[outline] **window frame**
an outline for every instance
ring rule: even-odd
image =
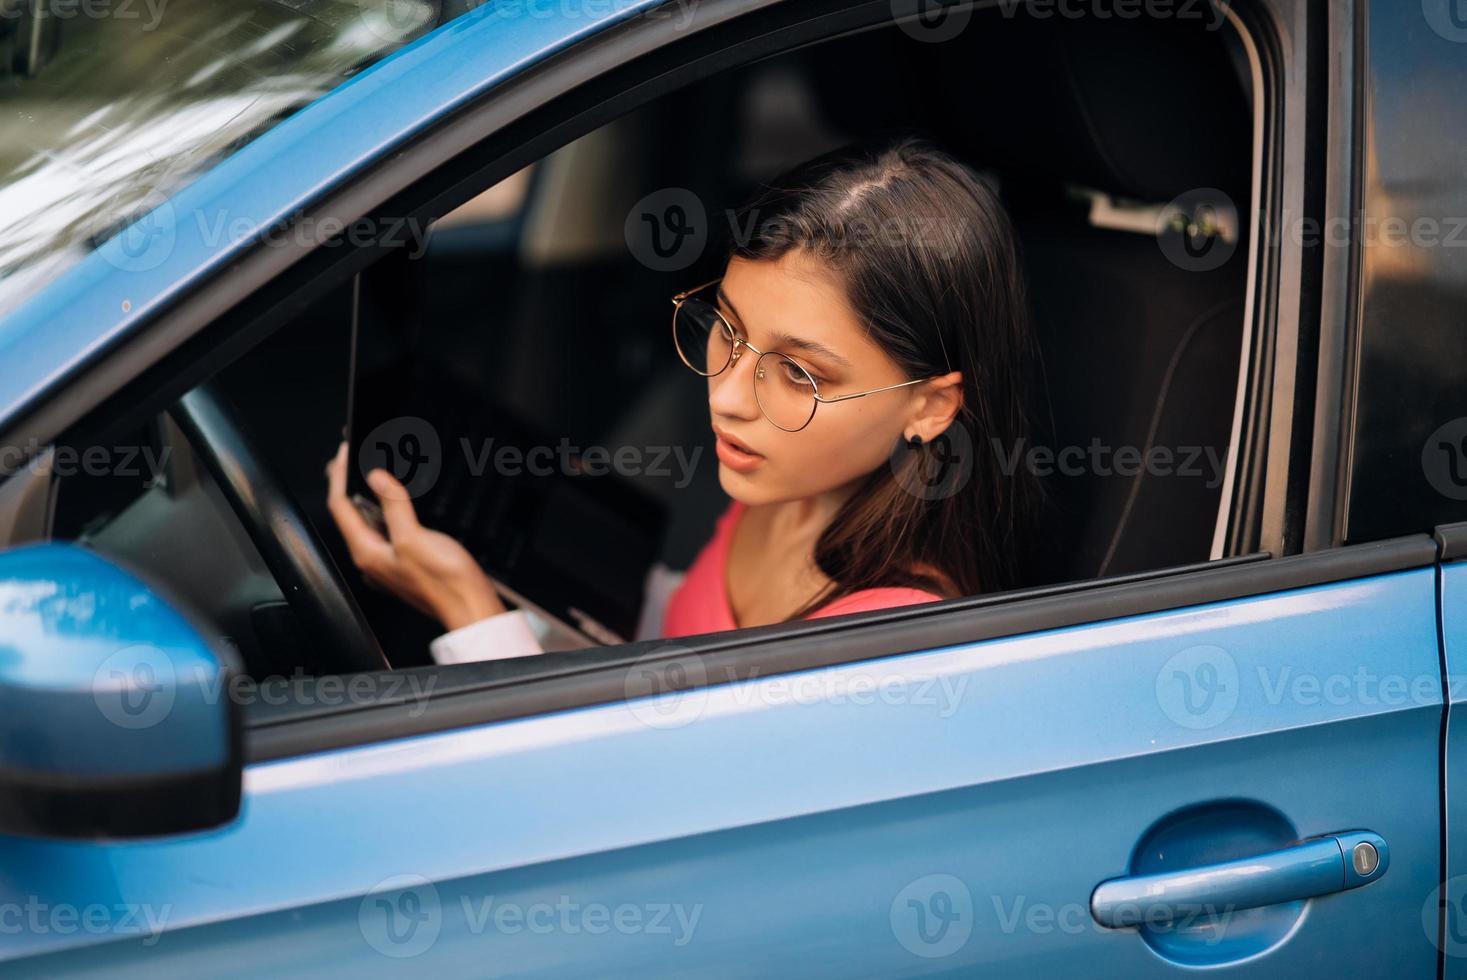
[[[833,665],[1167,609],[1410,567],[1435,560],[1435,549],[1425,537],[1292,559],[1258,543],[1268,430],[1281,419],[1268,411],[1279,302],[1275,288],[1261,289],[1247,330],[1253,338],[1247,408],[1251,436],[1241,449],[1227,557],[1195,565],[825,619],[759,627],[675,642],[659,640],[514,661],[408,669],[449,678],[453,685],[423,712],[386,692],[372,703],[337,709],[322,706],[248,713],[251,762],[625,698],[627,666],[691,656],[702,665],[705,683]],[[804,0],[798,5],[762,0],[731,0],[702,9],[707,21],[692,31],[654,10],[615,24],[527,69],[395,150],[384,151],[377,165],[324,194],[305,211],[317,222],[395,215],[424,220],[451,210],[478,192],[625,111],[709,75],[763,58],[894,22],[891,0]],[[66,390],[109,391],[79,417],[67,418],[57,396],[7,433],[67,430],[103,438],[119,421],[157,412],[262,341],[317,298],[379,257],[385,246],[322,248],[289,238],[285,246],[255,247],[222,273],[190,283],[174,303],[74,380]],[[1275,125],[1282,126],[1278,43],[1270,0],[1237,5],[1235,25],[1263,54],[1265,88],[1254,97],[1271,105]],[[1278,213],[1282,172],[1278,142],[1262,146],[1262,186],[1254,187],[1265,216]],[[1280,249],[1258,248],[1249,289],[1276,281]],[[1268,494],[1283,494],[1269,472]]]
[[[1426,533],[1282,558],[1253,554],[1125,576],[668,640],[649,640],[582,651],[364,675],[365,703],[351,703],[335,688],[329,696],[318,680],[307,678],[293,691],[300,699],[286,706],[248,705],[245,714],[247,764],[623,701],[649,693],[687,690],[886,658],[1245,598],[1433,566],[1438,560],[1438,541]]]

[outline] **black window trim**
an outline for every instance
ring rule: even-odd
[[[1294,323],[1280,310],[1281,247],[1273,247],[1277,218],[1291,181],[1299,180],[1300,167],[1291,172],[1285,168],[1284,107],[1287,86],[1300,67],[1286,65],[1286,53],[1271,17],[1282,16],[1262,2],[1229,5],[1228,12],[1242,38],[1262,89],[1253,93],[1255,124],[1255,164],[1251,197],[1249,294],[1251,298],[1249,363],[1239,365],[1246,378],[1241,400],[1241,426],[1234,432],[1239,441],[1224,554],[1236,554],[1265,549],[1281,555],[1294,553],[1273,516],[1285,510],[1295,489],[1279,475],[1269,447],[1274,426],[1290,427],[1295,409],[1291,384],[1280,385],[1277,371],[1282,358],[1294,356],[1279,346],[1292,338]]]

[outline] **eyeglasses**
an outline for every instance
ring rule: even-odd
[[[761,411],[772,424],[785,431],[799,431],[809,424],[819,404],[844,401],[932,380],[937,376],[917,379],[860,392],[833,396],[822,396],[812,375],[792,357],[775,351],[760,351],[741,337],[716,306],[692,295],[720,282],[720,277],[671,297],[675,308],[673,320],[674,341],[680,358],[691,370],[704,377],[716,376],[737,360],[745,347],[757,355],[754,376],[755,397]]]

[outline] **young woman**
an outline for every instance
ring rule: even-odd
[[[732,243],[723,276],[674,296],[676,352],[684,364],[706,378],[721,484],[732,501],[668,603],[655,636],[672,637],[903,605],[1001,589],[1011,584],[1036,488],[1022,467],[1006,473],[1000,462],[1026,434],[1021,395],[1030,347],[1022,280],[1010,225],[995,195],[970,169],[923,140],[908,138],[877,148],[849,147],[815,159],[776,179],[739,211],[730,226],[745,237]],[[521,656],[542,651],[522,612],[508,612],[480,567],[457,541],[420,525],[404,488],[382,469],[368,475],[386,518],[386,537],[369,527],[345,495],[345,445],[328,467],[330,511],[366,578],[440,620],[448,631],[431,645],[438,662]]]

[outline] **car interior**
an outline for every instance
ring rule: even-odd
[[[828,40],[703,78],[583,135],[453,211],[360,274],[356,340],[393,352],[378,366],[391,375],[401,356],[400,384],[473,392],[490,409],[484,425],[532,425],[536,438],[587,446],[702,447],[687,483],[676,465],[607,479],[599,505],[627,520],[631,509],[659,515],[654,559],[676,570],[689,566],[728,501],[719,484],[703,381],[679,363],[670,341],[670,296],[719,274],[716,253],[675,272],[651,268],[628,250],[625,221],[636,203],[661,188],[687,188],[705,204],[712,224],[778,171],[848,141],[911,132],[936,140],[996,186],[1017,227],[1043,367],[1030,386],[1034,446],[1199,447],[1201,459],[1228,459],[1246,363],[1249,221],[1174,232],[1223,238],[1232,256],[1213,270],[1185,267],[1160,247],[1158,225],[1170,201],[1201,192],[1252,213],[1254,95],[1240,37],[1197,20],[1030,19],[988,10],[952,39],[936,43],[897,25]],[[75,475],[55,481],[49,536],[84,541],[168,585],[234,643],[249,674],[341,673],[371,665],[340,653],[365,630],[395,668],[432,664],[427,643],[442,627],[360,579],[326,510],[324,466],[343,436],[353,349],[354,282],[344,280],[165,414],[138,423],[137,442],[166,460],[161,480]],[[1043,533],[1025,558],[1026,586],[1079,581],[1210,560],[1226,497],[1219,472],[1169,478],[1096,472],[1045,477]],[[614,557],[624,544],[607,522],[589,521],[589,535],[522,521],[516,530],[548,562],[540,573],[553,591],[557,567],[590,579],[618,577]],[[262,484],[244,505],[232,481],[246,462]]]

